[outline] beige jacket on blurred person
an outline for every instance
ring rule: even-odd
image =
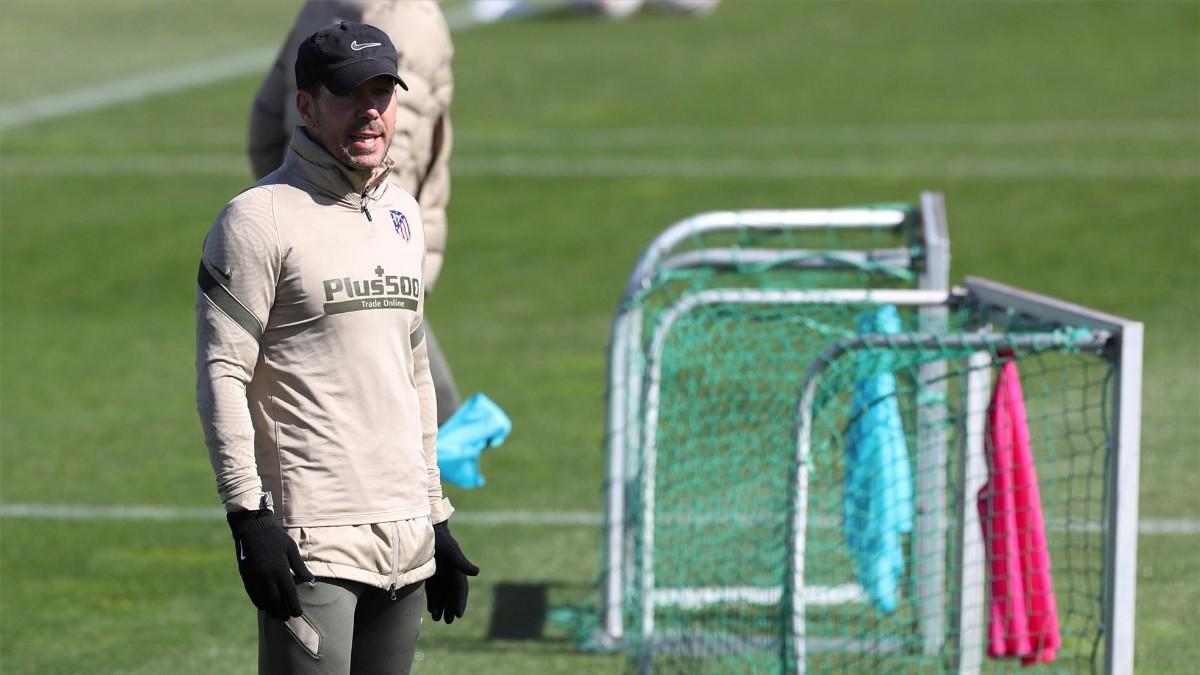
[[[396,129],[389,154],[396,164],[389,179],[416,198],[421,209],[428,251],[424,266],[425,291],[432,291],[442,266],[447,234],[446,209],[450,193],[448,160],[451,149],[451,125],[449,112],[453,91],[452,61],[453,49],[449,29],[437,0],[310,0],[303,5],[289,35],[257,95],[251,111],[248,148],[256,180],[279,167],[284,157],[292,130],[301,123],[295,104],[294,64],[299,43],[321,27],[342,20],[372,24],[388,33],[399,52],[399,73],[410,89],[398,98]]]

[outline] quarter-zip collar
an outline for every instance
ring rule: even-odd
[[[362,211],[370,220],[369,204],[382,198],[389,182],[387,178],[395,163],[389,156],[384,158],[384,168],[375,184],[366,186],[372,175],[371,169],[354,169],[344,165],[309,135],[303,126],[299,126],[294,130],[291,146],[284,163],[285,170],[302,178],[315,191],[347,207]]]

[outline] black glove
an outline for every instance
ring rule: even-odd
[[[295,583],[313,581],[314,577],[305,566],[295,543],[276,522],[269,509],[229,512],[227,518],[235,543],[235,553],[241,577],[246,590],[254,605],[272,617],[282,620],[303,615]]]
[[[455,618],[463,617],[467,605],[468,589],[467,576],[477,576],[480,569],[468,560],[451,534],[447,522],[442,522],[433,525],[435,537],[435,555],[436,569],[433,576],[426,580],[425,585],[428,609],[435,623],[443,618],[446,624],[452,624]]]

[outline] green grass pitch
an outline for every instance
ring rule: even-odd
[[[477,27],[457,33],[454,175],[448,262],[428,312],[465,392],[486,391],[515,421],[508,444],[484,455],[485,489],[449,492],[460,512],[598,512],[601,506],[604,353],[609,321],[630,266],[649,239],[678,218],[709,209],[831,206],[914,199],[921,189],[942,190],[948,205],[955,279],[978,274],[1146,322],[1141,508],[1143,519],[1200,519],[1200,6],[1193,2],[854,2],[729,0],[705,19],[642,15],[625,22],[554,18]],[[5,504],[217,506],[194,407],[192,303],[200,241],[223,203],[249,182],[243,147],[248,106],[260,76],[252,75],[0,130],[0,499]],[[0,670],[6,673],[234,673],[254,670],[254,617],[239,584],[225,525],[219,521],[43,520],[7,517],[0,520]],[[3,10],[0,104],[6,109],[37,97],[278,45],[299,2],[104,0],[90,3],[13,0]],[[548,625],[537,640],[488,639],[495,589],[510,584],[545,585],[550,604],[584,599],[597,574],[600,531],[596,526],[456,524],[464,549],[483,567],[466,619],[449,627],[426,622],[417,673],[616,673],[622,666],[616,657],[577,653],[562,631]],[[1140,542],[1136,658],[1139,673],[1178,672],[1200,664],[1200,537],[1144,534]]]

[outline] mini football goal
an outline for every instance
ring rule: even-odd
[[[613,324],[609,357],[606,500],[600,642],[627,651],[630,669],[645,672],[798,672],[817,670],[927,672],[1004,670],[1024,657],[1055,669],[1129,672],[1132,662],[1141,346],[1141,324],[976,277],[949,288],[949,243],[941,195],[925,192],[918,203],[818,210],[705,213],[669,228],[647,248],[631,276]]]

